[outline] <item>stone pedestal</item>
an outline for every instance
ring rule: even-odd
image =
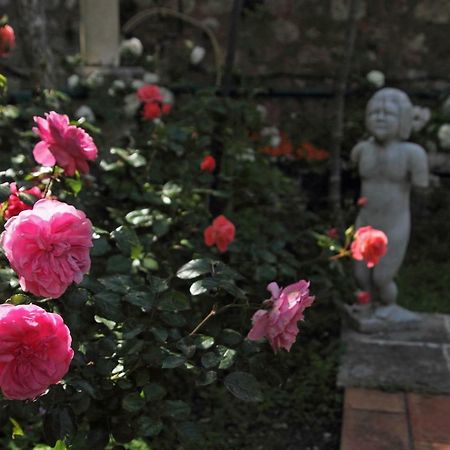
[[[119,63],[119,51],[120,31],[119,8],[119,0],[80,0],[80,44],[81,54],[85,65],[90,66],[99,66],[116,67]]]
[[[368,334],[367,329],[379,324],[368,319],[360,320],[359,324],[365,329],[366,333],[349,328],[349,324],[356,320],[350,313],[344,320],[342,338],[344,350],[341,359],[341,363],[338,376],[338,386],[343,387],[362,387],[437,393],[450,393],[450,316],[441,314],[429,314],[413,313],[419,319],[399,326],[383,324],[378,331]]]

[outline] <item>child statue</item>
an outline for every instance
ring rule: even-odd
[[[370,292],[374,301],[383,305],[375,310],[375,315],[383,319],[396,321],[413,320],[414,314],[396,305],[397,286],[394,280],[405,256],[410,233],[410,186],[427,187],[429,171],[426,153],[422,147],[411,142],[407,141],[413,128],[418,126],[416,112],[424,111],[413,106],[408,96],[400,90],[392,88],[383,88],[375,93],[367,104],[366,115],[366,127],[371,136],[369,139],[358,143],[352,150],[351,159],[357,166],[361,181],[361,196],[366,198],[367,202],[361,208],[356,221],[356,228],[370,225],[374,228],[382,230],[388,237],[388,249],[386,254],[375,267],[369,269],[364,262],[355,261],[354,271],[357,282],[361,289]]]

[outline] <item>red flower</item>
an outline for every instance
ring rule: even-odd
[[[201,163],[200,168],[203,171],[207,171],[211,173],[213,173],[215,169],[216,165],[215,157],[208,155],[204,157]]]
[[[219,250],[219,251],[223,253],[227,250],[229,244],[234,240],[235,236],[235,227],[233,223],[227,219],[223,214],[215,218],[211,225],[207,227],[204,231],[204,241],[207,246],[211,246],[215,244]]]
[[[297,159],[304,159],[308,161],[323,161],[329,158],[330,155],[328,151],[322,149],[315,146],[309,142],[304,142],[298,147],[296,151],[296,155]]]
[[[162,115],[162,111],[160,105],[157,103],[146,103],[144,106],[142,113],[142,116],[146,119],[152,120],[153,119],[158,118]]]
[[[25,203],[21,200],[19,196],[19,192],[27,194],[30,194],[40,200],[43,196],[42,193],[38,187],[36,186],[29,189],[25,190],[18,191],[16,184],[14,182],[10,184],[10,195],[7,202],[7,207],[3,215],[6,220],[12,217],[17,216],[20,212],[24,210],[29,210],[33,207]]]
[[[15,44],[15,34],[13,29],[10,25],[6,24],[0,28],[0,57],[5,56],[10,53],[10,51],[14,48]]]
[[[337,239],[338,237],[338,232],[337,228],[331,228],[327,230],[326,233],[327,236],[333,239]]]
[[[356,294],[358,304],[366,304],[370,303],[371,299],[371,295],[370,292],[366,291],[358,291]]]
[[[292,155],[293,145],[291,141],[285,132],[281,131],[280,136],[281,140],[279,144],[275,147],[270,145],[260,148],[260,151],[271,156],[285,156]]]
[[[158,86],[154,85],[145,85],[141,87],[137,90],[137,95],[140,101],[144,103],[154,102],[158,102],[162,103],[163,99],[163,97],[160,90]]]
[[[355,234],[354,240],[351,245],[351,252],[353,259],[366,261],[368,269],[374,267],[386,253],[387,249],[388,239],[386,235],[383,231],[375,229],[370,226],[366,226],[358,229]]]
[[[357,201],[357,205],[362,207],[366,205],[368,201],[367,197],[363,196],[361,197],[359,197]]]

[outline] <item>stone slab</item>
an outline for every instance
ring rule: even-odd
[[[450,344],[439,342],[400,340],[393,339],[391,336],[369,335],[346,329],[342,333],[342,340],[344,349],[338,374],[338,387],[366,387],[436,393],[450,393]],[[396,337],[402,337],[398,333]]]

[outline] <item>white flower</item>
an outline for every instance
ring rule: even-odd
[[[247,147],[248,148],[243,149],[242,153],[236,155],[236,159],[239,161],[254,162],[255,160],[255,153],[253,149],[254,148]]]
[[[119,79],[117,79],[112,82],[112,86],[111,87],[115,90],[119,90],[117,91],[124,90],[126,87],[126,85],[124,81]]]
[[[380,71],[376,70],[372,70],[366,75],[366,79],[373,85],[378,88],[382,88],[385,84],[385,75]]]
[[[267,116],[267,109],[264,105],[260,104],[259,103],[256,107],[257,110],[260,115],[262,120],[265,120]]]
[[[87,86],[90,88],[95,88],[101,86],[104,82],[104,78],[103,74],[99,71],[97,70],[92,71],[87,77],[85,81]]]
[[[200,63],[203,59],[205,56],[206,52],[205,48],[204,48],[200,46],[195,46],[192,50],[190,56],[190,60],[191,64],[196,65]]]
[[[135,93],[131,93],[124,97],[124,111],[126,116],[131,118],[134,117],[138,110],[140,106],[140,101]]]
[[[438,131],[438,137],[440,145],[443,149],[450,149],[450,124],[446,123],[448,124],[445,124],[441,125]]]
[[[133,90],[137,90],[141,87],[145,85],[145,82],[143,80],[134,79],[131,83],[131,87]]]
[[[159,83],[159,75],[155,74],[157,73],[145,72],[143,76],[143,81],[147,84],[155,84]]]
[[[281,138],[279,130],[277,127],[264,127],[261,131],[261,135],[268,138],[270,146],[274,147],[274,148],[279,146],[281,142]]]
[[[83,117],[89,122],[94,122],[95,120],[95,115],[93,111],[89,106],[85,105],[82,105],[75,111],[74,116],[78,119],[79,119]]]
[[[80,78],[79,75],[75,74],[73,74],[67,78],[67,84],[70,89],[74,89],[79,86],[80,82]]]
[[[132,38],[121,41],[120,48],[119,47],[120,53],[125,55],[127,54],[131,55],[135,57],[139,57],[142,55],[143,51],[143,46],[141,42],[138,38],[134,37]]]

